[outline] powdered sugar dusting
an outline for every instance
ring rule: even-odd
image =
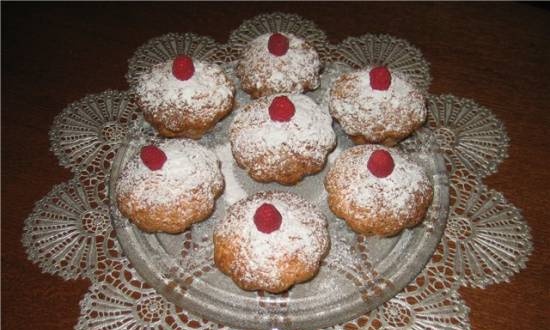
[[[329,191],[337,189],[344,199],[361,208],[368,209],[370,213],[375,214],[381,213],[390,214],[396,217],[409,213],[417,206],[414,202],[414,195],[420,193],[424,194],[430,189],[429,180],[423,168],[412,161],[404,154],[397,150],[371,145],[361,145],[349,149],[343,152],[329,172],[331,187],[326,187]],[[392,154],[395,166],[393,172],[385,178],[378,178],[371,174],[367,168],[367,164],[372,152],[383,148]]]
[[[230,205],[247,196],[247,192],[243,188],[236,177],[234,172],[234,168],[236,164],[233,158],[230,143],[225,143],[227,144],[215,146],[215,150],[216,154],[221,162],[221,170],[223,174],[225,181],[225,192],[223,196],[227,204]]]
[[[323,163],[327,154],[334,146],[336,142],[336,137],[332,127],[332,119],[326,109],[320,107],[311,99],[304,95],[298,94],[294,95],[287,95],[294,104],[296,110],[294,115],[289,122],[278,122],[270,119],[268,109],[271,102],[276,95],[261,98],[246,105],[239,110],[231,126],[230,135],[233,151],[237,151],[246,162],[253,162],[258,156],[267,156],[275,167],[280,164],[279,154],[283,154],[288,152],[310,158],[313,162]]]
[[[264,34],[251,41],[248,47],[244,52],[237,69],[238,76],[244,83],[253,85],[257,90],[268,89],[279,93],[286,92],[303,92],[305,81],[313,90],[319,86],[319,78],[320,62],[318,53],[302,39],[290,33],[283,33],[289,40],[289,48],[286,54],[282,56],[275,56],[268,51],[268,42],[271,34]]]
[[[362,135],[375,138],[388,131],[396,131],[407,130],[424,121],[426,117],[425,99],[423,94],[417,90],[399,72],[392,72],[391,84],[388,90],[375,90],[371,88],[369,74],[371,67],[344,74],[337,79],[330,90],[330,112],[340,123],[347,134],[352,135]]]
[[[145,205],[169,205],[190,194],[202,194],[211,195],[213,186],[224,186],[223,178],[216,155],[204,147],[193,141],[184,139],[174,139],[161,141],[157,146],[166,154],[167,159],[162,168],[156,171],[152,171],[144,165],[138,153],[131,158],[122,172],[116,186],[117,194],[129,195],[134,199]]]
[[[221,68],[217,65],[194,60],[195,71],[194,75],[189,79],[184,81],[176,79],[172,73],[172,60],[155,65],[152,67],[151,72],[141,75],[138,79],[136,91],[138,97],[146,112],[154,113],[160,111],[167,111],[167,109],[174,108],[174,111],[179,110],[185,110],[185,115],[209,116],[208,112],[203,111],[206,109],[214,109],[222,107],[227,101],[232,98],[235,92],[233,84],[226,76]]]
[[[248,281],[276,283],[280,280],[280,267],[277,263],[289,257],[297,257],[303,264],[316,266],[328,248],[329,242],[326,217],[312,205],[297,195],[291,193],[277,192],[260,192],[235,204],[229,209],[225,219],[217,223],[215,230],[215,236],[229,237],[240,246],[239,254],[233,270],[237,273],[242,273]],[[263,233],[257,230],[253,218],[257,208],[264,203],[269,203],[275,206],[282,216],[282,223],[280,229],[268,234]]]
[[[328,164],[333,164],[335,161],[339,156],[342,152],[343,149],[342,148],[339,144],[328,157],[327,160]]]

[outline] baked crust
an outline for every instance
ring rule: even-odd
[[[296,107],[296,114],[287,122],[275,122],[270,118],[268,109],[271,102],[276,96],[268,96],[252,101],[239,109],[230,128],[230,138],[232,153],[238,165],[245,170],[255,180],[261,182],[277,182],[284,185],[294,185],[300,181],[306,176],[320,172],[324,167],[328,153],[336,146],[336,137],[332,127],[332,119],[327,110],[320,107],[311,99],[307,96],[299,94],[286,94]]]
[[[319,265],[311,265],[301,262],[297,257],[287,257],[277,262],[277,266],[281,272],[280,280],[274,283],[264,284],[266,282],[271,282],[267,279],[255,280],[249,280],[245,274],[245,267],[235,267],[234,265],[240,262],[238,259],[238,252],[239,248],[234,240],[214,235],[214,260],[217,267],[225,274],[229,276],[241,289],[249,291],[264,290],[273,293],[281,293],[288,290],[291,287],[296,284],[305,282],[311,279],[318,273]],[[328,253],[328,248],[323,257]]]
[[[304,79],[297,82],[293,82],[291,85],[284,88],[276,85],[270,85],[267,83],[260,84],[263,87],[259,87],[254,78],[248,75],[244,66],[239,65],[236,72],[241,82],[241,89],[251,96],[251,98],[254,99],[275,94],[297,92],[304,93],[315,90],[318,86],[317,82]]]
[[[425,217],[433,197],[433,190],[432,185],[419,166],[413,163],[396,150],[370,145],[363,145],[349,148],[341,154],[327,174],[324,184],[328,194],[327,201],[330,209],[336,216],[345,220],[352,230],[360,234],[369,235],[392,236],[407,228],[412,227],[420,223]],[[371,152],[378,149],[390,150],[396,162],[394,172],[399,172],[393,177],[378,179],[374,178],[372,174],[368,173],[367,162]],[[401,199],[404,203],[395,203],[396,199]],[[366,199],[364,195],[372,196]]]
[[[319,56],[315,48],[305,41],[298,37],[289,33],[284,34],[289,40],[289,48],[286,54],[282,56],[275,56],[269,53],[268,48],[268,40],[271,34],[264,34],[251,41],[247,48],[244,50],[241,58],[236,68],[236,73],[240,80],[241,84],[241,88],[253,98],[257,98],[274,94],[283,93],[304,93],[317,88],[320,82],[319,77],[319,73],[321,66]]]
[[[265,183],[276,182],[285,185],[295,185],[306,176],[320,172],[324,167],[326,161],[320,162],[314,159],[290,153],[279,153],[278,157],[282,160],[274,164],[270,159],[270,155],[259,155],[248,160],[238,151],[234,150],[233,155],[239,167],[247,171],[248,175],[257,181]]]
[[[211,187],[211,194],[204,195],[200,193],[200,189],[197,189],[190,194],[173,203],[166,205],[147,206],[130,194],[122,194],[117,197],[117,201],[120,212],[142,230],[148,232],[164,232],[174,234],[180,233],[186,230],[193,224],[204,220],[210,217],[214,210],[216,199],[222,194],[224,186],[216,185]]]
[[[135,90],[137,104],[143,111],[144,117],[163,137],[182,137],[198,139],[214,126],[219,121],[232,111],[234,103],[235,87],[233,83],[219,66],[210,63],[194,60],[195,72],[192,77],[185,81],[179,80],[172,75],[172,61],[163,62],[155,65],[147,72],[140,75]]]
[[[194,141],[186,139],[164,139],[153,143],[165,154],[166,159],[161,168],[152,170],[145,165],[139,152],[132,156],[125,165],[116,182],[116,195],[118,208],[122,214],[142,230],[148,232],[157,232],[176,233],[183,232],[194,223],[207,219],[214,211],[216,199],[222,194],[225,185],[219,162],[214,153]]]
[[[207,113],[213,113],[214,117],[201,117],[189,116],[187,109],[177,109],[175,106],[171,108],[161,108],[154,112],[150,112],[144,111],[144,119],[152,125],[162,137],[182,137],[194,139],[199,139],[232,111],[234,103],[233,98],[227,100],[218,108],[202,109]],[[138,100],[138,106],[144,107]]]
[[[325,216],[312,205],[295,194],[282,192],[261,192],[239,201],[230,207],[223,221],[219,222],[213,235],[214,249],[214,260],[217,267],[234,281],[236,285],[245,290],[263,290],[273,293],[280,293],[285,291],[295,284],[310,280],[317,274],[322,260],[328,254],[330,243]],[[256,207],[265,202],[276,204],[283,215],[283,224],[277,237],[277,232],[266,234],[259,233],[254,226],[252,218]],[[290,221],[285,229],[284,221]],[[302,226],[307,226],[305,232]],[[285,251],[276,251],[281,248]]]
[[[413,132],[422,126],[423,122],[419,122],[415,125],[411,125],[404,129],[400,131],[388,131],[384,132],[383,136],[376,137],[370,136],[368,137],[364,135],[353,135],[349,136],[352,141],[357,145],[366,144],[381,144],[387,147],[392,147],[396,145],[401,141],[407,137]]]
[[[329,109],[332,116],[349,136],[355,144],[382,144],[386,146],[394,146],[400,141],[409,136],[425,122],[427,113],[425,106],[425,96],[407,81],[406,77],[399,73],[392,74],[392,84],[387,91],[373,91],[370,86],[369,79],[369,68],[361,70],[345,73],[336,79],[331,87],[329,95]]]
[[[433,194],[431,189],[426,196],[420,193],[414,194],[413,200],[416,207],[404,217],[398,217],[390,213],[380,212],[374,215],[370,213],[368,208],[360,207],[351,203],[341,194],[336,190],[329,194],[328,199],[328,204],[330,209],[336,216],[345,220],[352,230],[360,234],[367,235],[394,236],[406,228],[414,227],[423,220],[431,203]],[[326,184],[331,186],[331,183]]]

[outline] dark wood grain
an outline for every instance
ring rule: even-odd
[[[448,93],[473,99],[492,110],[505,123],[511,140],[510,155],[499,168],[499,172],[485,180],[489,186],[504,193],[508,200],[520,208],[532,229],[535,248],[525,270],[512,278],[510,283],[493,285],[486,289],[460,289],[470,308],[472,329],[548,329],[550,310],[549,196],[550,174],[550,12],[542,6],[512,3],[441,4],[437,3],[198,3],[8,3],[2,2],[2,263],[2,329],[70,329],[76,324],[79,313],[78,303],[89,287],[88,280],[64,281],[58,277],[42,274],[38,266],[29,262],[20,242],[24,220],[33,208],[33,204],[51,190],[52,186],[71,178],[70,172],[60,167],[49,149],[48,132],[54,117],[68,104],[88,94],[110,89],[126,89],[125,75],[128,60],[136,48],[150,38],[170,32],[193,32],[214,37],[217,41],[225,42],[229,34],[242,20],[263,12],[281,11],[299,14],[316,22],[328,35],[331,42],[336,43],[348,36],[356,36],[366,33],[386,33],[406,39],[421,49],[430,63],[433,79],[431,93]]]

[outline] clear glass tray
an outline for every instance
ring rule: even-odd
[[[397,294],[421,271],[432,255],[443,233],[449,208],[448,183],[444,162],[435,139],[427,129],[421,129],[399,145],[427,170],[434,187],[434,200],[422,224],[391,238],[367,237],[354,234],[342,220],[335,217],[328,208],[323,182],[327,170],[340,152],[353,145],[338,125],[334,124],[338,139],[338,146],[331,154],[324,170],[291,187],[274,184],[264,184],[253,181],[234,161],[228,139],[228,128],[239,105],[250,101],[245,93],[238,91],[236,110],[198,142],[215,151],[221,161],[226,184],[225,192],[217,201],[215,213],[207,220],[178,235],[144,233],[122,216],[118,211],[113,187],[121,170],[127,161],[148,139],[155,138],[155,131],[144,120],[138,120],[127,141],[119,150],[113,164],[110,182],[111,213],[118,239],[125,253],[135,268],[150,285],[172,302],[210,320],[241,328],[261,329],[279,327],[294,329],[312,329],[330,326],[368,312]],[[229,278],[217,270],[213,262],[212,234],[215,223],[222,218],[228,206],[249,194],[263,190],[292,191],[316,204],[328,216],[331,239],[331,249],[317,276],[309,282],[297,285],[284,294],[275,295],[262,292],[247,292],[240,289]],[[328,87],[336,76],[351,68],[344,64],[326,64],[320,88],[309,95],[325,107]],[[229,76],[235,79],[233,62],[225,67]]]

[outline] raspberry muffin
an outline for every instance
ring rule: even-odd
[[[332,119],[327,110],[320,107],[309,97],[299,94],[292,95],[280,95],[264,97],[245,105],[236,115],[230,127],[230,139],[233,154],[239,166],[247,171],[252,178],[260,182],[269,182],[273,181],[287,185],[295,184],[307,175],[319,172],[324,166],[327,154],[333,149],[336,143],[336,138],[332,126]]]
[[[321,66],[318,53],[312,46],[302,39],[290,33],[263,34],[251,41],[243,53],[236,70],[237,75],[241,82],[241,88],[254,98],[280,93],[301,93],[315,89],[320,85],[319,74]]]
[[[373,145],[361,145],[345,150],[337,159],[325,178],[325,187],[328,193],[328,204],[333,213],[339,217],[344,219],[353,230],[360,234],[388,236],[395,235],[405,228],[414,226],[423,220],[431,203],[433,195],[433,190],[431,182],[422,167],[410,160],[407,155],[397,150]]]
[[[181,139],[165,140],[155,145],[151,144],[143,147],[140,152],[132,157],[122,171],[116,184],[117,203],[122,214],[133,222],[141,229],[148,232],[157,232],[178,233],[184,231],[194,223],[204,220],[210,216],[214,209],[215,201],[222,193],[224,186],[224,181],[220,169],[219,162],[213,153],[192,140]]]
[[[424,123],[427,113],[425,103],[425,94],[410,83],[404,74],[397,72],[391,72],[387,67],[369,67],[365,69],[343,74],[332,84],[329,96],[329,107],[331,115],[339,122],[343,129],[356,144],[375,143],[380,143],[388,146],[392,146],[412,133]]]
[[[150,72],[143,74],[139,77],[135,90],[137,101],[143,112],[145,118],[163,137],[184,137],[198,139],[203,135],[232,110],[234,99],[235,89],[232,83],[219,66],[205,62],[194,60],[187,56],[181,55],[174,59],[153,66]]]
[[[288,290],[292,285],[306,281],[314,277],[318,271],[321,261],[328,252],[330,241],[327,229],[327,221],[323,214],[312,205],[297,195],[284,192],[261,192],[235,203],[230,207],[225,218],[216,225],[214,235],[214,259],[218,268],[227,275],[243,290],[263,290],[274,293],[278,293]]]

